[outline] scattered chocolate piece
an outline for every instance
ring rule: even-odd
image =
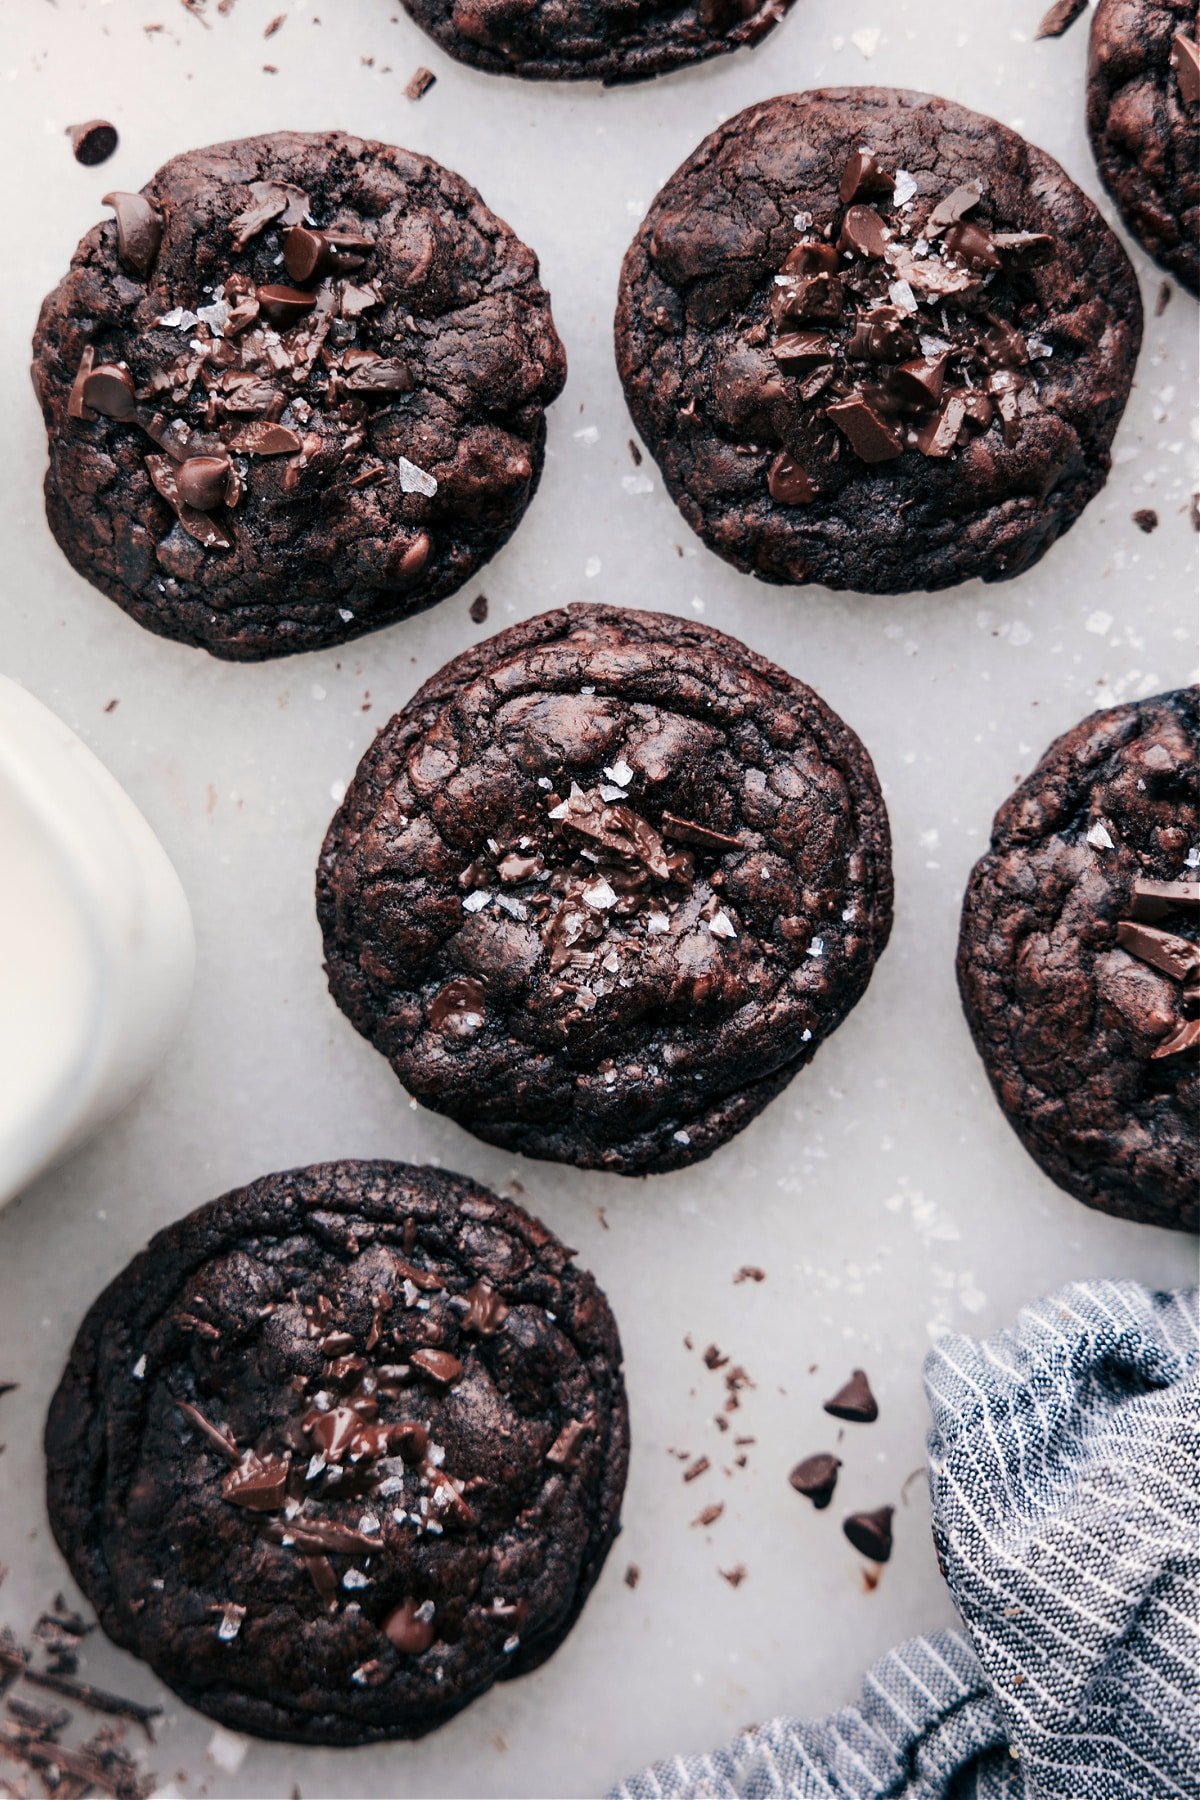
[[[1155,302],[1154,313],[1157,318],[1163,316],[1170,302],[1173,290],[1170,282],[1163,280],[1159,286]]]
[[[437,78],[434,72],[424,66],[419,66],[414,72],[405,87],[405,95],[411,101],[419,101],[435,83]]]
[[[848,1381],[823,1406],[823,1410],[831,1416],[849,1421],[866,1423],[873,1422],[878,1418],[878,1407],[866,1374],[862,1369],[855,1369]]]
[[[745,1565],[739,1563],[729,1570],[719,1570],[718,1572],[725,1581],[735,1588],[739,1587],[748,1575]]]
[[[733,1279],[735,1285],[743,1283],[748,1280],[759,1284],[766,1279],[766,1271],[754,1265],[743,1265],[736,1273]]]
[[[471,603],[469,609],[469,616],[474,623],[481,624],[487,620],[489,608],[488,597],[484,594],[479,594]]]
[[[46,1671],[25,1667],[24,1679],[29,1684],[57,1694],[91,1711],[124,1719],[141,1727],[148,1737],[152,1737],[150,1727],[162,1714],[163,1708],[127,1699],[98,1688],[92,1684],[52,1670]]]
[[[707,1471],[711,1466],[708,1458],[702,1455],[683,1471],[683,1481],[691,1482]]]
[[[830,1503],[836,1486],[838,1471],[842,1465],[839,1459],[830,1454],[817,1453],[803,1460],[794,1467],[788,1478],[791,1486],[799,1493],[812,1500],[816,1510],[824,1510]]]
[[[703,1361],[708,1369],[715,1370],[724,1366],[729,1360],[728,1356],[722,1353],[714,1343],[708,1346],[703,1353]]]
[[[1088,0],[1055,0],[1043,17],[1035,33],[1035,40],[1060,37],[1087,10]]]
[[[625,1585],[631,1589],[636,1589],[640,1580],[640,1569],[637,1564],[632,1563],[627,1566],[624,1576]]]
[[[723,1503],[714,1503],[704,1508],[691,1523],[693,1527],[705,1528],[716,1522],[722,1515],[725,1509]]]
[[[855,1549],[876,1563],[883,1564],[889,1560],[893,1549],[892,1520],[895,1509],[890,1506],[885,1506],[873,1511],[850,1514],[843,1522],[844,1535]]]
[[[117,129],[107,120],[95,119],[81,124],[68,127],[67,131],[75,158],[81,165],[89,167],[98,166],[108,160],[116,150],[119,141]]]
[[[1134,511],[1131,516],[1133,521],[1143,533],[1149,534],[1157,528],[1159,521],[1157,512],[1150,508],[1142,508]]]

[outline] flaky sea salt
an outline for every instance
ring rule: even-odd
[[[438,492],[438,484],[436,478],[405,457],[400,457],[397,461],[397,471],[402,491],[406,493],[417,493],[427,497],[432,497]]]

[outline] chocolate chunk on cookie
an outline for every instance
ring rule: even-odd
[[[269,1176],[204,1207],[160,1233],[95,1303],[81,1328],[49,1415],[46,1438],[50,1520],[60,1547],[109,1636],[148,1663],[189,1704],[234,1729],[312,1745],[422,1736],[494,1683],[538,1667],[572,1628],[615,1536],[627,1465],[628,1425],[617,1328],[595,1280],[574,1268],[569,1250],[520,1208],[453,1174],[383,1162],[340,1162]]]
[[[1141,301],[1127,257],[1095,208],[1052,159],[997,122],[938,98],[886,89],[840,89],[780,97],[746,110],[715,130],[658,194],[624,261],[616,320],[616,357],[632,414],[688,524],[726,561],[770,581],[888,593],[1010,578],[1037,561],[1105,482],[1110,444],[1128,395],[1141,334]]]
[[[668,4],[647,4],[645,0],[581,0],[567,7],[554,0],[403,0],[408,13],[451,56],[478,69],[532,79],[596,79],[608,85],[639,80],[757,43],[784,17],[794,0],[668,0]]]
[[[1051,1179],[1086,1203],[1117,1216],[1180,1229],[1197,1228],[1200,1166],[1200,695],[1192,688],[1093,714],[1057,740],[995,817],[990,850],[975,866],[964,900],[957,973],[966,1016],[999,1103],[1028,1150]]]
[[[811,1057],[861,997],[892,925],[892,888],[887,817],[870,758],[856,736],[809,688],[730,638],[690,621],[644,612],[578,605],[530,620],[466,652],[429,681],[374,741],[330,827],[318,869],[318,909],[332,994],[356,1027],[384,1054],[410,1093],[488,1141],[528,1154],[626,1174],[668,1171],[702,1159],[745,1126]]]
[[[1155,261],[1172,273],[1192,294],[1200,293],[1200,40],[1195,0],[1099,0],[1092,20],[1087,95],[1087,124],[1099,172],[1129,231]]]
[[[149,629],[231,659],[256,659],[335,644],[422,610],[463,585],[514,532],[542,470],[546,407],[562,389],[566,364],[534,256],[463,181],[427,157],[338,134],[280,133],[185,154],[168,163],[142,192],[107,195],[114,219],[86,235],[65,278],[44,303],[35,336],[33,373],[50,440],[45,504],[51,529],[74,568]]]

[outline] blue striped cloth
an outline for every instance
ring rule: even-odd
[[[676,1757],[620,1784],[611,1800],[698,1800],[702,1797],[810,1800],[1200,1800],[1200,1340],[1196,1293],[1154,1294],[1133,1283],[1078,1283],[1024,1310],[1013,1327],[986,1343],[959,1336],[942,1339],[926,1360],[925,1383],[934,1419],[928,1450],[935,1540],[965,1632],[947,1631],[901,1645],[867,1674],[857,1704],[817,1721],[776,1718],[709,1756]]]

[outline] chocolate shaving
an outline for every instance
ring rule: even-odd
[[[216,1450],[235,1466],[242,1462],[242,1453],[231,1434],[212,1425],[192,1403],[176,1399],[176,1406],[194,1428],[200,1432]]]
[[[378,1553],[381,1540],[330,1520],[310,1519],[303,1522],[270,1520],[262,1528],[262,1535],[272,1542],[306,1555]]]
[[[294,184],[258,181],[247,185],[254,202],[231,221],[229,229],[235,250],[240,251],[271,222],[278,218],[284,226],[301,225],[310,211],[310,197]]]
[[[119,1718],[138,1725],[153,1742],[152,1723],[162,1715],[163,1708],[118,1696],[84,1681],[60,1673],[26,1668],[23,1677],[30,1685],[55,1693],[93,1712]]]
[[[1088,0],[1055,0],[1041,20],[1035,34],[1035,40],[1060,37],[1087,10]]]
[[[659,819],[665,836],[703,848],[725,852],[741,850],[746,847],[740,838],[664,811]]]

